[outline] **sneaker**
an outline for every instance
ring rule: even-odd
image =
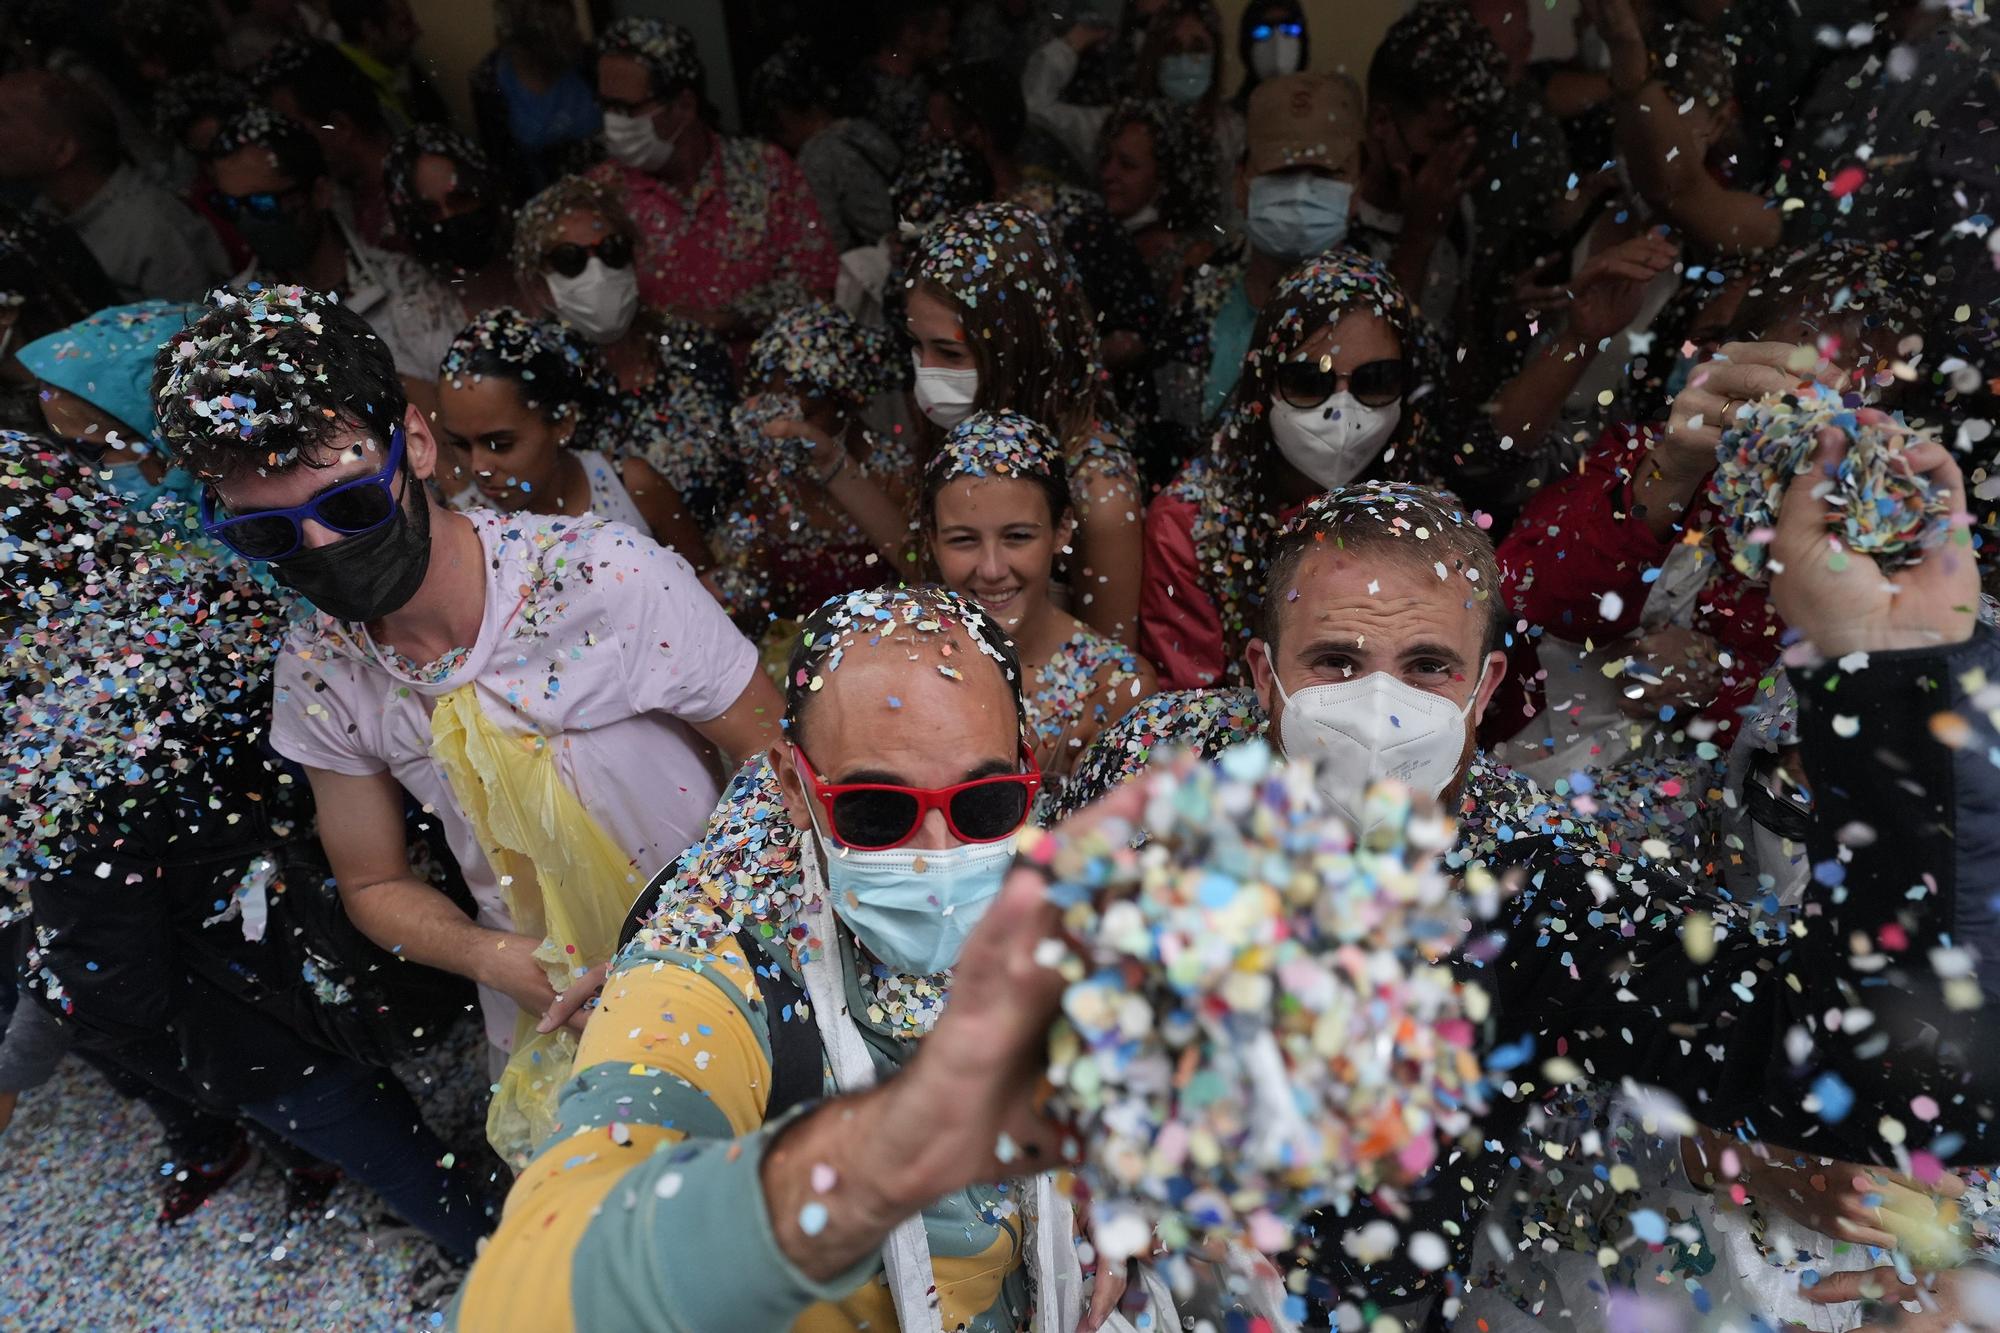
[[[413,1314],[422,1315],[441,1311],[456,1296],[469,1270],[433,1247],[427,1247],[426,1253],[414,1263],[408,1275],[407,1286],[410,1296],[409,1310]]]
[[[232,1149],[217,1162],[180,1169],[166,1181],[159,1211],[155,1219],[157,1225],[168,1226],[183,1220],[194,1213],[212,1196],[243,1174],[256,1156],[246,1136],[239,1136]]]
[[[338,1168],[321,1165],[316,1167],[293,1168],[285,1172],[286,1199],[285,1208],[288,1217],[324,1216],[329,1197],[343,1177]]]

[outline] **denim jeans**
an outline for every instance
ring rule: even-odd
[[[490,1230],[492,1221],[466,1170],[455,1171],[441,1164],[449,1149],[427,1128],[413,1099],[392,1073],[328,1054],[302,1086],[265,1102],[243,1105],[241,1113],[373,1190],[398,1215],[427,1234],[444,1252],[466,1263],[474,1257],[476,1241]]]

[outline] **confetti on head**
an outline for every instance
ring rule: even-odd
[[[803,744],[800,731],[814,696],[824,687],[824,676],[839,669],[844,653],[854,644],[887,638],[946,645],[961,639],[998,666],[1012,696],[1022,734],[1028,734],[1020,660],[1013,642],[975,602],[943,587],[927,585],[858,591],[830,598],[806,619],[786,669],[784,730],[795,743]]]
[[[1032,419],[1014,412],[978,412],[952,429],[923,469],[920,507],[926,521],[934,522],[936,498],[950,482],[966,478],[1002,478],[1031,482],[1044,490],[1049,502],[1051,522],[1059,522],[1072,506],[1063,448],[1050,431]]]
[[[419,193],[416,179],[418,164],[427,155],[449,160],[456,176],[454,193],[461,191],[487,206],[495,205],[504,193],[502,183],[492,168],[484,152],[465,135],[452,128],[434,124],[415,124],[396,136],[382,166],[387,203],[398,233],[413,239],[435,230],[440,219],[433,215],[432,206]]]
[[[636,242],[637,230],[625,208],[619,188],[591,177],[571,175],[561,177],[530,198],[517,212],[514,222],[512,261],[519,282],[532,288],[540,283],[548,253],[562,242],[560,232],[564,218],[575,213],[595,214],[605,225],[604,235],[618,234]]]
[[[686,88],[693,88],[699,96],[705,92],[705,73],[695,38],[686,28],[657,18],[625,17],[608,24],[596,40],[597,56],[616,55],[634,58],[647,69],[656,98],[670,99]]]
[[[361,428],[385,444],[404,418],[407,401],[390,354],[366,322],[332,297],[297,286],[252,284],[247,290],[220,288],[210,294],[197,321],[160,347],[153,384],[162,440],[176,463],[208,481],[220,481],[241,468],[281,471],[298,464],[326,465],[310,451]]]
[[[617,394],[617,382],[595,347],[577,331],[556,318],[532,319],[514,307],[499,307],[482,313],[457,333],[440,366],[439,379],[458,388],[489,376],[514,381],[525,404],[551,422],[579,421],[569,441],[580,446],[588,441],[592,426]]]
[[[107,308],[66,329],[23,346],[18,353],[21,363],[42,383],[80,398],[105,415],[98,424],[109,445],[143,454],[159,449],[158,426],[151,387],[158,350],[168,339],[185,329],[200,312],[199,308],[166,301],[150,301]]]
[[[749,349],[744,380],[755,392],[781,385],[795,397],[821,399],[849,412],[857,409],[878,394],[903,385],[903,367],[894,360],[886,332],[858,324],[837,306],[821,302],[792,306],[777,313]]]
[[[1370,63],[1367,79],[1369,101],[1422,112],[1434,100],[1443,99],[1461,124],[1473,124],[1507,99],[1506,60],[1481,20],[1460,0],[1419,0],[1386,31]]]
[[[209,161],[219,161],[247,148],[259,148],[269,152],[276,170],[296,187],[309,186],[326,174],[325,158],[319,142],[308,130],[266,106],[259,104],[248,107],[223,123],[208,148],[206,156]]]
[[[1478,515],[1465,509],[1448,493],[1407,483],[1372,481],[1339,488],[1311,500],[1274,535],[1268,549],[1260,633],[1266,642],[1275,646],[1301,562],[1310,551],[1331,548],[1373,559],[1398,559],[1429,572],[1440,572],[1440,587],[1465,606],[1478,608],[1485,625],[1483,639],[1488,650],[1498,646],[1506,608],[1499,596],[1500,579],[1495,548]]]
[[[945,139],[921,143],[910,150],[892,186],[892,206],[899,230],[907,237],[919,237],[933,226],[991,198],[996,186],[984,161],[959,144]]]
[[[1730,341],[1754,341],[1782,335],[1814,343],[1821,355],[1845,369],[1859,372],[1863,392],[1892,392],[1905,374],[1916,379],[1912,364],[1919,360],[1927,329],[1935,317],[1925,285],[1894,244],[1841,240],[1818,243],[1795,250],[1769,264],[1748,286],[1733,318]]]
[[[204,120],[214,120],[218,127],[253,104],[255,95],[242,79],[219,71],[204,69],[181,75],[167,81],[153,93],[153,125],[160,135],[174,145],[186,145],[191,129]]]

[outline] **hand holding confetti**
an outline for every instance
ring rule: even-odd
[[[1950,525],[1951,498],[1906,456],[1917,440],[1897,418],[1863,408],[1822,385],[1815,385],[1806,394],[1767,397],[1740,409],[1724,431],[1709,496],[1718,507],[1736,568],[1750,579],[1766,579],[1767,551],[1776,532],[1779,512],[1794,481],[1813,472],[1822,436],[1831,431],[1848,440],[1846,448],[1825,459],[1824,483],[1808,482],[1816,504],[1823,507],[1825,527],[1850,550],[1871,557],[1887,570],[1915,564],[1943,539]]]
[[[1481,1090],[1468,998],[1441,959],[1460,941],[1466,909],[1435,858],[1454,837],[1450,821],[1416,816],[1401,788],[1376,789],[1368,799],[1391,807],[1389,819],[1359,847],[1315,796],[1311,770],[1253,744],[1228,752],[1214,769],[1185,760],[1151,779],[1145,822],[1153,840],[1135,857],[1102,859],[1077,881],[1132,893],[1070,904],[1064,919],[1080,953],[1051,1042],[1049,1076],[1058,1089],[1056,1108],[1079,1126],[1084,1170],[1111,1234],[1148,1228],[1107,1224],[1118,1216],[1156,1226],[1165,1245],[1181,1249],[1205,1236],[1240,1235],[1266,1254],[1283,1249],[1304,1212],[1415,1178],[1438,1160],[1440,1143],[1466,1130]]]

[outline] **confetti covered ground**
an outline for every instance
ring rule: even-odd
[[[276,1333],[286,1330],[421,1330],[434,1325],[408,1312],[408,1271],[429,1243],[380,1222],[375,1197],[349,1182],[337,1187],[322,1214],[288,1227],[282,1173],[262,1159],[186,1221],[168,1230],[154,1227],[162,1140],[158,1124],[142,1104],[123,1102],[90,1067],[70,1058],[47,1086],[24,1095],[12,1124],[0,1137],[0,1237],[0,1331],[27,1333],[72,1329]],[[399,1070],[434,1127],[450,1144],[469,1145],[479,1141],[486,1094],[478,1026],[468,1020],[445,1044]]]

